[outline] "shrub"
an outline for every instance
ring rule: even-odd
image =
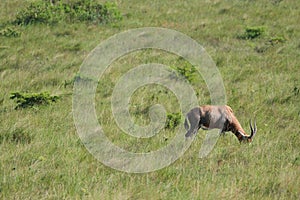
[[[173,129],[179,125],[181,121],[181,113],[169,113],[168,112],[167,117],[165,128],[169,129]]]
[[[32,2],[29,6],[24,8],[17,13],[16,18],[13,22],[15,24],[22,25],[26,25],[36,23],[50,23],[57,22],[59,19],[59,15],[56,15],[59,13],[55,13],[55,10],[50,1],[46,2],[47,1],[35,1],[37,2]]]
[[[74,3],[70,5],[65,4],[65,9],[66,13],[69,13],[69,20],[72,21],[72,19],[76,19],[80,21],[87,21],[105,23],[111,22],[117,20],[121,20],[122,17],[115,4],[111,3],[99,4],[91,0],[83,0]]]
[[[16,105],[15,109],[31,107],[41,105],[47,105],[57,101],[60,98],[57,96],[51,96],[48,92],[36,93],[26,93],[14,92],[12,93],[11,94],[10,99],[16,99],[17,107]]]
[[[260,36],[265,32],[265,28],[260,26],[256,27],[246,27],[245,31],[242,35],[238,36],[242,39],[254,39]]]
[[[56,23],[60,21],[74,22],[79,21],[86,21],[98,23],[105,23],[117,21],[123,19],[119,11],[114,3],[108,3],[100,4],[92,0],[83,0],[71,1],[67,3],[63,2],[62,0],[58,0],[53,3],[48,0],[41,0],[33,2],[28,6],[18,12],[16,18],[12,23],[20,25],[25,25],[39,23],[49,24]]]
[[[187,64],[186,65],[178,67],[179,66],[171,66],[172,70],[173,69],[188,80],[190,82],[192,82],[195,78],[197,69],[196,71],[196,68],[194,66]]]

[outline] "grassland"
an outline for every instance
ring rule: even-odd
[[[300,112],[300,23],[300,0],[242,0],[223,1],[219,0],[159,1],[119,0],[115,2],[123,16],[123,20],[113,23],[101,24],[85,22],[60,22],[53,24],[36,24],[24,26],[8,25],[17,32],[15,36],[0,34],[0,199],[7,199],[300,199],[300,132],[299,128]],[[219,139],[213,151],[204,159],[198,159],[198,153],[205,135],[205,131],[200,131],[196,139],[182,157],[166,168],[146,174],[130,174],[113,170],[96,160],[86,149],[77,135],[73,120],[72,109],[73,82],[84,59],[100,42],[117,33],[133,28],[150,26],[174,29],[187,35],[203,45],[217,65],[224,81],[228,103],[234,110],[246,130],[249,118],[256,116],[258,132],[254,142],[250,145],[239,144],[233,134],[227,134]],[[96,110],[105,132],[113,142],[131,151],[149,151],[164,146],[174,134],[174,129],[166,129],[161,133],[150,139],[134,139],[120,131],[114,123],[110,110],[110,98],[114,86],[121,75],[138,64],[155,62],[175,66],[189,65],[175,56],[164,52],[147,50],[128,55],[114,63],[99,82],[96,97]],[[149,120],[145,112],[152,103],[162,103],[168,111],[180,112],[175,96],[164,88],[151,86],[139,89],[133,96],[131,111],[137,123],[146,124]],[[35,93],[46,91],[61,98],[55,103],[23,109],[15,109],[17,103],[9,98],[11,93],[17,91]],[[0,1],[0,30],[7,28],[6,22],[14,20],[18,10],[29,5],[29,1],[4,0]],[[199,104],[210,104],[209,94],[201,76],[197,76],[191,83],[198,95]],[[253,39],[244,37],[247,27],[262,27],[262,34]]]

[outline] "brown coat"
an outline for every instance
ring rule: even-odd
[[[224,105],[220,106],[214,105],[204,105],[202,106],[196,107],[191,110],[187,113],[184,125],[186,130],[188,130],[185,136],[189,137],[196,133],[201,128],[205,130],[212,129],[220,129],[220,133],[224,133],[230,131],[235,134],[239,141],[246,141],[251,142],[257,130],[256,123],[253,130],[252,125],[250,121],[250,126],[251,132],[250,136],[246,133],[235,116],[230,106]]]

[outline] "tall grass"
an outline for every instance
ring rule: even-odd
[[[0,33],[0,199],[222,199],[300,199],[300,142],[299,137],[300,103],[300,68],[299,63],[300,49],[299,0],[225,1],[214,0],[208,1],[141,1],[129,0],[115,2],[124,19],[114,24],[99,24],[82,22],[49,24],[32,24],[28,26],[8,26],[19,33],[16,37],[10,37]],[[198,153],[206,133],[200,129],[194,142],[181,158],[166,168],[146,174],[129,174],[111,169],[95,159],[86,149],[76,133],[72,113],[72,84],[82,62],[92,49],[102,41],[115,34],[128,29],[146,26],[172,28],[188,35],[204,46],[217,64],[224,81],[228,103],[232,107],[243,126],[248,130],[248,119],[256,116],[258,132],[252,145],[241,145],[233,135],[229,133],[219,139],[212,152],[204,159],[198,159]],[[167,128],[153,138],[147,139],[133,138],[119,130],[111,115],[110,98],[117,80],[128,70],[142,63],[155,62],[177,67],[190,65],[177,57],[164,52],[147,50],[133,53],[113,63],[98,84],[96,99],[96,109],[99,120],[108,136],[115,144],[131,151],[139,152],[155,150],[166,145],[174,135],[175,130]],[[157,86],[146,86],[136,91],[132,97],[130,110],[137,123],[148,124],[147,108],[154,103],[162,103],[169,113],[179,113],[177,97],[165,88]],[[60,96],[60,100],[55,103],[35,108],[15,109],[16,103],[10,99],[10,94],[15,91],[30,93],[38,93],[46,91],[53,95]],[[8,22],[14,20],[19,10],[31,4],[26,1],[0,1],[0,32],[4,33]],[[197,75],[190,83],[197,92],[199,104],[210,103],[209,94],[201,76]],[[254,38],[241,37],[249,27],[264,27],[264,33]]]

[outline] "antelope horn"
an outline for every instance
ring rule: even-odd
[[[257,132],[256,120],[254,120],[254,128],[252,125],[252,121],[251,119],[249,123],[250,123],[251,134],[248,138],[252,141]]]

